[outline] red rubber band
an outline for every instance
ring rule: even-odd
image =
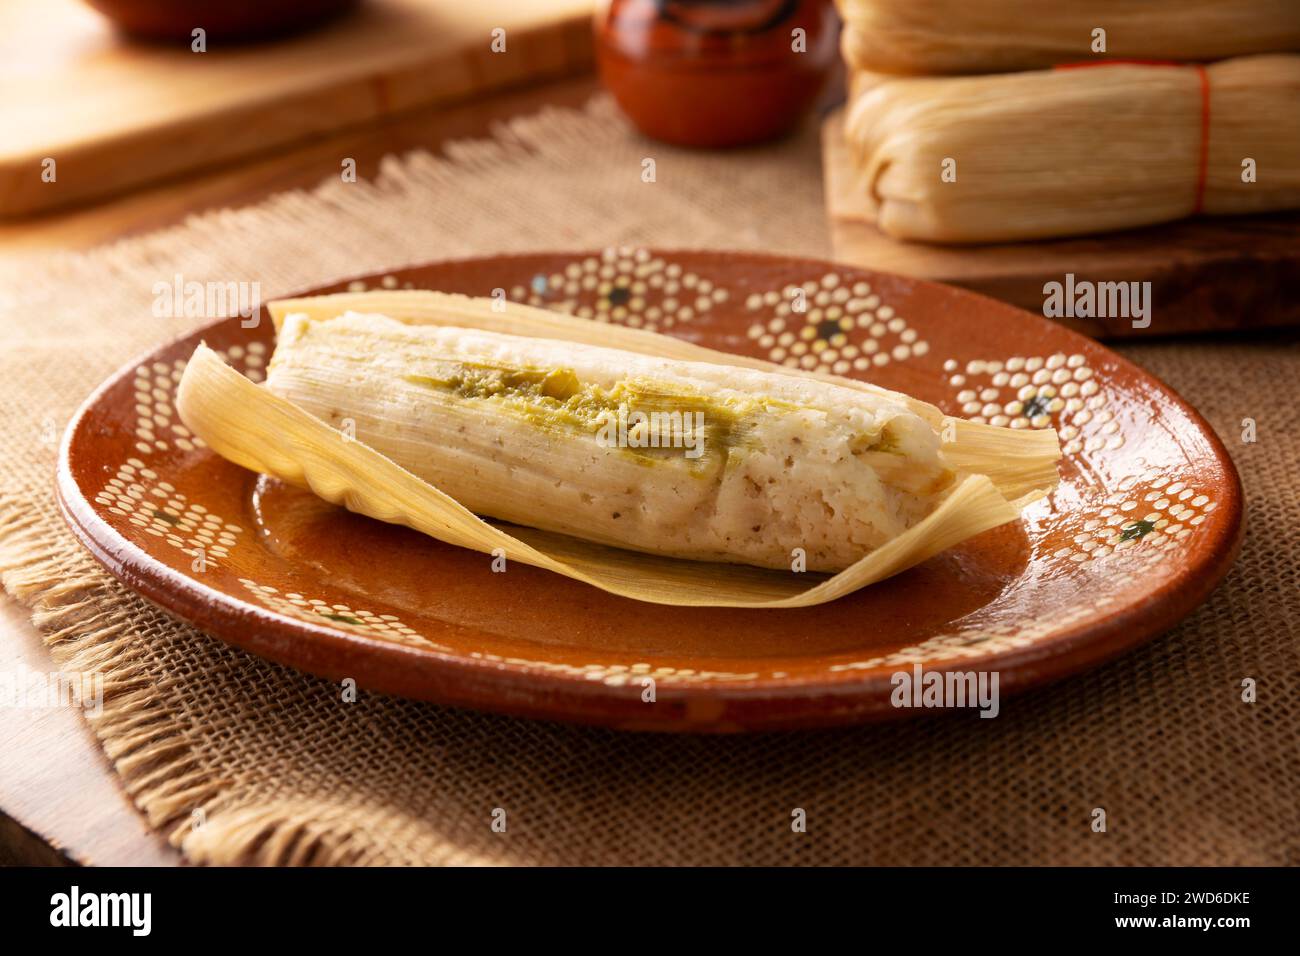
[[[1207,71],[1204,64],[1193,64],[1162,60],[1096,60],[1057,64],[1054,69],[1070,69],[1120,65],[1191,67],[1197,70],[1200,93],[1200,132],[1197,181],[1192,215],[1199,215],[1203,210],[1208,174],[1211,96]]]

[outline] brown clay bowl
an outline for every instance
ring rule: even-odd
[[[741,253],[609,250],[592,254],[538,254],[435,263],[327,287],[413,286],[487,295],[500,286],[514,299],[670,333],[711,347],[862,377],[933,402],[951,413],[999,422],[1027,417],[1060,430],[1065,451],[1059,488],[1015,523],[989,531],[894,578],[818,608],[774,611],[674,608],[625,600],[529,566],[494,575],[483,556],[344,511],[227,463],[187,434],[171,400],[183,365],[201,339],[257,379],[274,344],[268,316],[252,329],[224,318],[132,362],[88,399],[65,435],[58,468],[58,498],[74,532],[109,571],[145,597],[214,636],[256,654],[335,680],[352,677],[363,688],[474,708],[632,729],[726,731],[822,726],[931,712],[891,705],[896,674],[914,669],[998,673],[1002,698],[1094,666],[1160,634],[1206,598],[1234,558],[1242,529],[1241,485],[1224,447],[1199,415],[1162,383],[1095,342],[1015,308],[954,288],[822,262]],[[803,286],[809,311],[789,311],[789,289]]]
[[[700,147],[729,147],[769,140],[791,130],[812,105],[838,57],[838,20],[829,0],[614,0],[600,9],[594,23],[596,57],[602,82],[628,117],[647,135],[672,144]]]
[[[190,40],[194,28],[203,28],[211,41],[242,41],[266,39],[302,30],[335,16],[356,5],[360,0],[187,0],[84,0],[91,6],[108,18],[120,29],[135,37],[157,41]]]

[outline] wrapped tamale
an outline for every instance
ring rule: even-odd
[[[1139,60],[1206,61],[1253,54],[1300,51],[1300,4],[1292,0],[1095,0],[1084,3],[1056,0],[836,0],[845,25],[841,40],[844,57],[851,68],[888,73],[925,75],[994,73],[1033,69],[1086,60]]]
[[[324,322],[293,315],[282,327],[265,387],[333,426],[352,421],[356,438],[444,491],[474,512],[620,547],[677,557],[787,568],[794,548],[805,548],[809,570],[840,571],[928,515],[956,476],[940,457],[938,436],[921,418],[899,403],[822,382],[704,363],[682,363],[598,347],[455,328],[410,327],[381,316],[347,314]]]
[[[1205,66],[1114,64],[975,77],[899,77],[882,74],[855,74],[843,132],[853,159],[851,192],[867,216],[892,237],[939,242],[976,243],[1087,234],[1166,222],[1198,213],[1225,215],[1300,208],[1300,56],[1272,55],[1232,59]]]
[[[426,293],[325,296],[274,305],[279,336],[264,386],[254,386],[200,346],[183,377],[177,403],[182,419],[220,454],[242,465],[275,475],[373,517],[404,523],[454,544],[511,556],[631,597],[675,603],[788,606],[829,601],[1009,519],[1055,484],[1058,449],[1054,433],[962,424],[895,392],[774,367],[748,368],[717,353],[680,342],[655,355],[656,343],[676,340],[517,307],[502,316],[486,302]],[[752,567],[689,577],[691,561]],[[344,305],[383,307],[405,319],[339,308]],[[828,580],[800,582],[790,571],[834,573]],[[691,350],[689,361],[670,353]]]

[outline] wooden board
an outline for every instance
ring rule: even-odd
[[[274,43],[222,47],[209,43],[207,53],[192,53],[188,42],[169,45],[142,44],[123,37],[104,19],[74,0],[5,0],[0,13],[0,216],[10,217],[86,200],[181,172],[262,151],[419,106],[442,103],[526,81],[575,73],[591,65],[592,0],[366,0],[356,11],[320,29]],[[492,30],[506,29],[506,51],[492,52]],[[43,160],[54,158],[57,181],[42,181]]]
[[[1067,274],[1093,282],[1151,281],[1151,323],[1147,329],[1135,329],[1124,319],[1060,319],[1065,324],[1094,337],[1107,338],[1253,328],[1300,324],[1300,213],[1228,218],[1201,218],[1108,235],[984,246],[945,246],[894,240],[870,223],[842,133],[841,112],[835,112],[823,124],[823,161],[826,198],[835,258],[849,264],[958,285],[1042,314],[1046,282],[1064,282]]]
[[[69,862],[108,865],[163,865],[180,861],[180,857],[131,805],[119,781],[78,707],[0,707],[0,865],[56,865]],[[49,654],[25,611],[0,591],[0,670],[27,679],[26,674],[49,674],[54,670]]]

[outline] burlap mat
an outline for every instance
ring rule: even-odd
[[[0,384],[6,439],[0,462],[0,569],[6,589],[28,605],[62,667],[104,671],[108,697],[95,729],[138,807],[194,861],[225,863],[902,864],[1300,864],[1299,653],[1297,407],[1300,355],[1293,338],[1137,345],[1123,350],[1192,399],[1228,441],[1246,482],[1251,533],[1232,576],[1196,615],[1164,638],[1100,670],[1008,703],[996,721],[941,718],[831,732],[724,738],[631,735],[480,715],[363,694],[355,705],[337,706],[337,686],[244,655],[171,620],[110,580],[74,542],[56,514],[51,482],[56,450],[49,439],[96,384],[132,356],[184,330],[182,321],[151,318],[152,285],[162,279],[259,280],[267,297],[350,274],[473,252],[599,247],[613,243],[754,248],[828,255],[815,131],[779,146],[727,154],[690,153],[648,143],[629,132],[603,99],[582,112],[552,111],[514,123],[491,141],[461,144],[445,160],[419,154],[388,162],[374,185],[333,183],[83,255],[0,269],[0,309],[4,338]],[[1240,702],[1242,677],[1258,680],[1258,703]],[[1240,443],[1243,417],[1258,420],[1259,442]],[[794,807],[807,810],[808,833],[790,832]],[[1108,833],[1090,831],[1094,807],[1107,809]],[[489,828],[494,807],[507,809],[507,832]],[[645,157],[656,159],[656,183],[640,179]]]

